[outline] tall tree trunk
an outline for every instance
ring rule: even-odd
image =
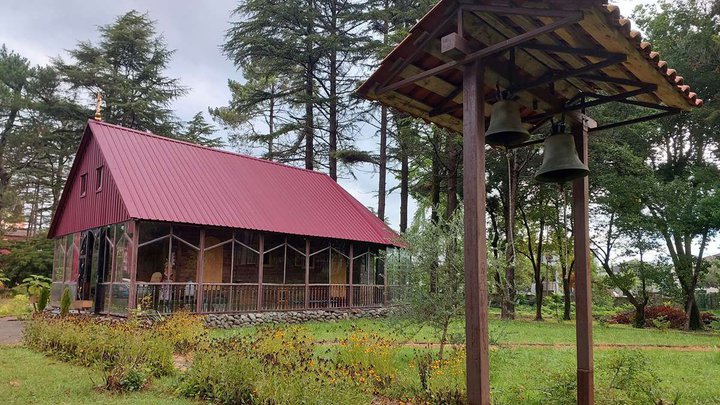
[[[399,225],[401,234],[407,232],[408,222],[408,211],[409,189],[409,159],[405,151],[401,151],[401,164],[400,195],[400,223]]]
[[[563,281],[563,293],[564,303],[563,320],[571,320],[571,301],[572,303],[571,294],[571,287],[570,282],[572,270],[572,266],[568,268],[563,267],[562,273]]]
[[[541,274],[541,271],[536,270],[534,271],[535,291],[535,295],[536,301],[535,305],[536,309],[535,321],[543,321],[542,311],[543,295],[543,286],[544,280]]]
[[[275,97],[273,96],[269,100],[268,130],[267,149],[267,155],[266,155],[269,160],[273,160],[274,137],[275,131],[275,126],[274,122],[275,118]],[[275,84],[272,84],[270,89],[273,95],[277,92],[276,91]]]
[[[439,222],[440,187],[440,163],[438,153],[435,153],[432,160],[431,173],[431,213],[430,220],[433,225],[437,226]],[[438,277],[438,258],[435,258],[430,270],[430,292],[433,293],[437,291]],[[437,146],[439,142],[440,132],[436,130],[433,133],[433,143]],[[434,150],[438,150],[435,147]]]
[[[446,218],[447,220],[451,219],[458,205],[458,198],[457,194],[458,182],[458,150],[454,132],[448,132],[446,137],[447,171],[447,201]]]
[[[337,181],[337,157],[336,157],[338,137],[337,88],[338,71],[337,60],[337,51],[333,48],[330,53],[329,90],[329,121],[328,125],[329,135],[329,174],[332,179]],[[330,0],[331,10],[331,37],[337,38],[337,0]]]
[[[305,74],[304,94],[305,112],[304,127],[305,149],[305,168],[309,170],[314,170],[314,92],[313,74],[315,67],[314,59],[312,55],[312,40],[308,38],[313,34],[312,21],[308,25],[305,51],[308,56],[308,58]],[[314,10],[314,0],[309,0],[309,10]]]
[[[515,245],[514,241],[515,229],[516,205],[516,200],[518,176],[518,165],[515,152],[513,151],[508,153],[508,175],[507,190],[508,192],[505,213],[505,225],[506,246],[505,257],[506,261],[505,276],[505,280],[502,299],[501,314],[501,319],[515,319],[515,313],[516,288],[515,281]]]
[[[380,140],[379,163],[378,201],[377,215],[381,220],[385,221],[386,182],[387,170],[387,136],[388,114],[387,106],[381,107],[380,128]]]

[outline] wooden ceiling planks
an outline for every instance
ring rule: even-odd
[[[608,51],[625,53],[628,57],[627,61],[624,63],[637,79],[658,85],[656,92],[666,105],[689,111],[690,106],[687,99],[671,85],[669,87],[665,77],[655,69],[649,68],[649,63],[642,55],[617,28],[609,26],[606,15],[594,7],[585,11],[585,18],[577,24]]]

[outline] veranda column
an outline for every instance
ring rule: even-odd
[[[137,221],[132,221],[129,226],[131,227],[132,235],[132,242],[130,248],[130,287],[128,299],[128,306],[130,310],[137,309],[137,267],[138,255],[139,227]]]
[[[198,256],[196,280],[196,312],[203,312],[202,303],[203,305],[203,290],[204,268],[205,235],[205,229],[201,229],[200,232],[199,251]]]
[[[389,296],[388,280],[387,269],[387,263],[383,263],[382,273],[383,275],[383,305],[387,307],[391,299],[393,298]],[[377,277],[377,266],[373,266],[375,269],[375,277]],[[387,258],[387,254],[383,257]],[[384,250],[387,251],[387,249]],[[369,260],[369,254],[368,257]]]
[[[588,209],[589,199],[589,178],[585,177],[574,181],[572,187],[574,224],[573,228],[574,240],[574,254],[576,274],[575,285],[576,309],[577,377],[578,390],[577,395],[577,403],[583,405],[594,404],[593,361],[592,334],[591,291]],[[586,165],[588,161],[588,127],[583,116],[581,122],[574,121],[571,126],[579,157]]]
[[[349,307],[353,307],[354,303],[354,294],[353,275],[354,253],[353,249],[353,245],[351,242],[349,249]]]
[[[305,309],[309,309],[309,279],[310,257],[310,240],[306,238],[305,255],[305,279],[304,277],[305,285]]]
[[[256,310],[260,311],[263,307],[263,282],[264,260],[264,234],[261,233],[259,236],[259,248],[258,271],[258,278],[257,301],[257,306]]]
[[[485,127],[483,79],[484,67],[479,60],[465,66],[463,74],[463,145],[464,185],[464,264],[466,292],[466,358],[468,403],[472,405],[490,405],[489,364],[487,263],[486,248],[486,232],[485,159]]]

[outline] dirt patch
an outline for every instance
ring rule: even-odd
[[[187,371],[192,362],[192,354],[183,355],[177,354],[173,354],[173,358],[174,366],[177,370],[183,373]]]
[[[4,317],[0,319],[0,345],[19,345],[22,341],[22,322],[17,320],[15,317]]]

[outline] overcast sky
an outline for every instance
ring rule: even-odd
[[[63,56],[81,40],[97,40],[97,26],[112,23],[117,17],[133,9],[148,13],[157,23],[158,32],[164,35],[170,49],[176,50],[168,71],[168,76],[180,78],[182,84],[190,88],[189,94],[175,101],[173,106],[180,118],[188,121],[198,110],[207,113],[208,107],[225,105],[229,98],[229,92],[226,85],[228,79],[242,80],[241,74],[222,55],[219,48],[229,24],[230,14],[237,2],[232,0],[194,1],[164,0],[142,1],[138,0],[114,1],[105,0],[21,1],[7,1],[0,17],[0,42],[29,59],[33,64],[48,64],[51,57]],[[377,176],[371,168],[356,170],[356,179],[349,178],[339,180],[344,187],[366,206],[376,207]],[[397,229],[399,218],[399,192],[394,191],[387,198],[387,213],[391,226]],[[625,0],[617,2],[624,15],[630,15],[635,5],[649,1]],[[374,150],[378,147],[372,144],[377,141],[366,135],[364,139],[357,140],[360,145]],[[410,208],[411,218],[417,206],[411,201]],[[390,175],[389,188],[396,185],[396,181]]]

